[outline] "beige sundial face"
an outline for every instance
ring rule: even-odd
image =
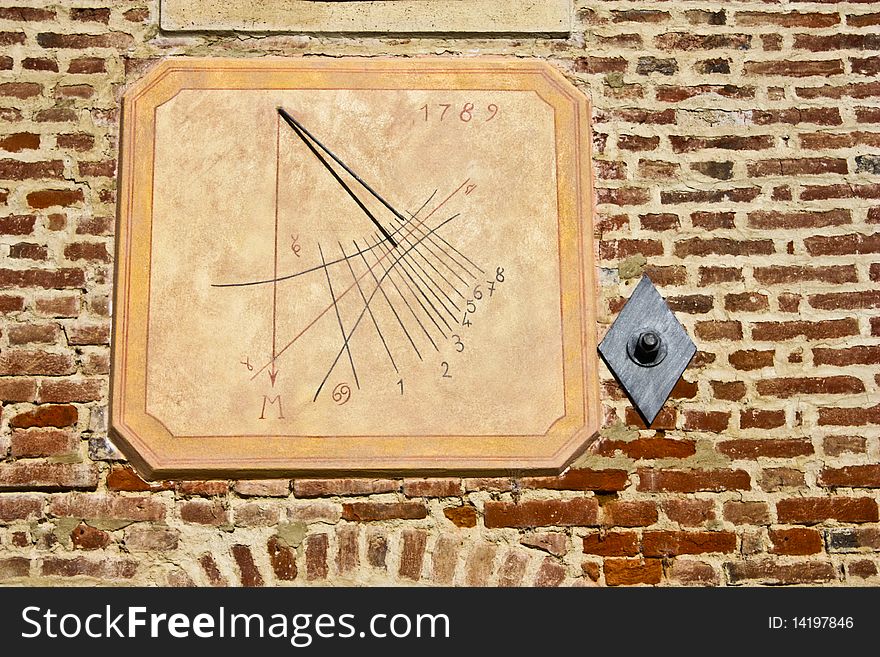
[[[596,415],[586,102],[547,65],[501,60],[430,60],[305,60],[170,60],[127,94],[123,156],[126,195],[120,206],[120,249],[114,377],[114,428],[150,470],[167,474],[201,471],[266,473],[339,470],[494,470],[550,467],[574,455],[595,430]]]

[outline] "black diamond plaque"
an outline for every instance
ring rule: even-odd
[[[635,408],[647,426],[651,425],[677,382],[696,352],[695,345],[648,277],[644,275],[598,348],[601,357],[629,397]]]

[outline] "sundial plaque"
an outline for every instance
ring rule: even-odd
[[[469,473],[554,472],[564,467],[589,443],[599,425],[591,205],[589,107],[586,97],[547,63],[497,58],[450,59],[172,59],[161,63],[125,92],[121,144],[111,415],[113,429],[125,453],[146,476],[273,476],[315,473]]]

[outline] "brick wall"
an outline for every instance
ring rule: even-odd
[[[280,583],[410,583],[518,585],[879,584],[880,367],[880,14],[874,2],[703,2],[579,1],[577,29],[569,40],[344,38],[162,34],[155,0],[0,0],[0,458],[0,582],[270,585]],[[593,99],[602,330],[606,329],[643,270],[651,275],[698,344],[699,352],[653,430],[644,430],[606,370],[602,369],[605,424],[601,440],[562,477],[418,480],[400,479],[144,482],[123,462],[107,437],[108,348],[112,289],[118,99],[123,87],[163,56],[356,55],[478,52],[542,57],[555,63]]]

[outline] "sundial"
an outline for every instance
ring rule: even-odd
[[[112,426],[126,454],[146,476],[275,476],[308,473],[501,473],[560,470],[586,446],[598,427],[588,102],[584,95],[544,62],[508,59],[171,59],[161,63],[125,93],[121,147],[112,405]]]

